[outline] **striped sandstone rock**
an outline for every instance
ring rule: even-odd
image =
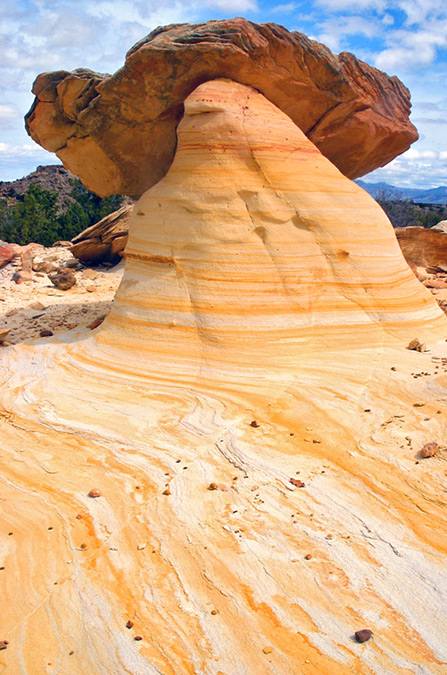
[[[124,277],[109,317],[93,332],[79,331],[3,350],[1,374],[2,434],[2,507],[0,514],[3,637],[9,642],[2,658],[8,672],[114,673],[195,675],[310,674],[446,673],[447,656],[443,615],[445,609],[447,525],[443,452],[416,465],[416,455],[427,442],[444,443],[447,343],[447,320],[405,263],[389,222],[373,200],[332,165],[282,111],[253,89],[227,80],[203,83],[186,100],[175,159],[166,176],[142,196],[132,212]],[[418,353],[404,348],[415,335],[429,344],[431,352]],[[372,631],[372,639],[359,645],[353,633]],[[409,373],[422,369],[432,376],[413,379]],[[92,485],[101,496],[89,498]]]

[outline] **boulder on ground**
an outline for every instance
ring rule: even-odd
[[[421,227],[410,226],[395,229],[395,233],[402,251],[409,265],[414,269],[417,267],[434,268],[447,271],[447,233],[442,230],[438,230],[434,228],[429,229]]]
[[[4,266],[10,262],[15,258],[17,254],[15,250],[7,243],[0,240],[0,268],[4,267]]]
[[[431,230],[443,232],[447,234],[447,220],[442,220],[444,221],[441,221],[431,228]]]
[[[65,269],[51,272],[47,275],[50,280],[53,284],[57,288],[61,290],[67,290],[76,284],[76,276],[70,269],[66,268]]]
[[[95,265],[105,262],[113,263],[114,264],[120,261],[122,252],[126,246],[128,235],[129,220],[133,209],[133,205],[127,205],[108,215],[97,223],[83,231],[72,240],[72,244],[70,249],[71,253],[83,263]]]

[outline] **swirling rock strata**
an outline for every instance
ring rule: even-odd
[[[128,673],[135,675],[234,675],[307,673],[317,675],[429,673],[443,675],[447,662],[443,616],[447,583],[445,563],[447,522],[442,453],[415,466],[415,453],[430,440],[443,446],[446,380],[444,361],[447,321],[405,263],[388,220],[373,200],[331,164],[292,122],[258,92],[226,79],[202,84],[187,98],[174,162],[165,178],[143,195],[132,211],[124,277],[110,315],[94,333],[76,332],[4,350],[1,369],[2,507],[0,511],[3,638],[10,642],[1,657],[7,672]],[[431,353],[415,353],[404,348],[415,334],[430,345]],[[373,639],[360,646],[352,637],[359,629],[373,630]],[[411,374],[423,369],[425,378],[412,379]],[[87,496],[94,487],[102,496]]]
[[[176,145],[176,127],[182,116],[184,99],[200,84],[208,80],[223,77],[254,87],[290,117],[319,149],[347,176],[355,178],[382,166],[407,149],[417,137],[416,128],[409,122],[410,102],[409,92],[396,77],[391,77],[345,52],[336,57],[323,45],[275,24],[260,25],[239,18],[193,25],[187,24],[157,28],[128,52],[125,65],[113,75],[103,75],[82,69],[41,74],[34,83],[35,102],[27,116],[26,125],[31,137],[49,151],[55,152],[67,167],[82,179],[85,185],[102,196],[115,193],[140,195],[164,175],[172,161]]]

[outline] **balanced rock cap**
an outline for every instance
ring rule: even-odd
[[[32,88],[36,98],[26,117],[26,128],[31,137],[44,148],[57,154],[67,168],[80,177],[87,187],[102,196],[119,193],[138,197],[165,175],[174,157],[176,146],[176,128],[183,115],[183,102],[196,87],[209,80],[227,78],[255,88],[291,118],[317,147],[348,177],[355,178],[386,164],[409,147],[418,137],[416,129],[409,121],[410,99],[408,89],[395,77],[391,77],[345,52],[336,56],[326,47],[302,34],[272,23],[260,25],[240,18],[196,24],[178,24],[157,28],[129,50],[123,67],[113,75],[105,75],[82,69],[45,73],[38,76]]]

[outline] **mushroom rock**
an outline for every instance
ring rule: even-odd
[[[173,159],[176,146],[176,127],[182,116],[184,99],[201,83],[217,78],[227,78],[255,88],[291,118],[317,147],[348,177],[355,178],[382,166],[407,149],[417,138],[416,128],[409,122],[410,103],[409,92],[396,77],[391,77],[344,52],[336,57],[323,45],[275,24],[258,25],[241,18],[231,20],[169,26],[155,29],[128,52],[125,65],[112,76],[99,74],[85,69],[47,73],[38,76],[34,84],[35,101],[26,119],[27,133],[47,150],[55,152],[67,168],[79,176],[87,187],[103,196],[115,193],[140,195],[164,176]]]
[[[410,226],[395,229],[396,236],[405,258],[410,266],[414,268],[418,267],[426,267],[439,268],[447,272],[447,233],[440,229]]]
[[[303,666],[310,675],[416,671],[443,674],[447,659],[444,624],[438,619],[445,612],[447,528],[442,464],[437,457],[415,471],[414,454],[424,443],[444,438],[446,375],[430,381],[408,379],[405,373],[429,366],[432,354],[444,355],[447,320],[405,263],[389,221],[374,200],[339,171],[286,115],[258,91],[225,78],[201,84],[186,98],[174,162],[164,178],[142,195],[131,214],[124,276],[109,317],[94,331],[77,331],[3,349],[0,385],[2,432],[2,573],[6,590],[0,598],[9,671],[32,674],[57,661],[59,672],[177,674],[293,673]],[[351,636],[366,625],[375,639],[361,648]],[[433,350],[419,354],[405,348],[416,335]],[[88,499],[92,484],[102,498]]]

